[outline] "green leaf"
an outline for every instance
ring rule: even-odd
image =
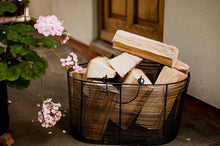
[[[46,48],[51,49],[55,48],[57,46],[57,42],[51,38],[47,37],[45,37],[41,39],[40,42],[41,44],[42,42],[42,47]]]
[[[20,42],[24,43],[26,45],[30,46],[34,46],[38,47],[39,45],[39,39],[35,38],[33,38],[33,35],[28,35],[24,34],[19,37]]]
[[[18,36],[19,36],[17,32],[9,31],[7,35],[7,39],[10,40],[17,42],[18,42]]]
[[[22,48],[20,52],[18,53],[22,56],[23,56],[29,53],[29,49],[27,48]]]
[[[29,63],[26,61],[21,61],[19,65],[21,72],[22,79],[23,78],[26,80],[34,80],[35,78],[33,76],[32,70]]]
[[[30,81],[28,80],[26,80],[21,77],[16,80],[14,81],[7,81],[8,86],[15,89],[22,90],[26,88],[30,85]]]
[[[0,8],[0,15],[4,14],[5,11]]]
[[[40,61],[44,64],[45,68],[48,68],[48,64],[47,60],[42,57],[41,57],[39,61]]]
[[[34,28],[30,25],[29,24],[19,23],[20,24],[13,25],[10,27],[10,31],[11,30],[20,34],[24,34],[34,32]]]
[[[12,13],[16,11],[17,10],[17,6],[14,4],[10,2],[4,1],[3,0],[0,4],[0,9],[1,13],[4,13],[6,11]]]
[[[3,63],[0,62],[0,81],[6,80],[7,78],[7,64]]]
[[[14,66],[9,67],[7,74],[7,78],[9,81],[13,81],[17,80],[20,76],[20,69],[18,65],[14,65]]]
[[[3,54],[4,52],[4,48],[0,46],[0,54]]]
[[[30,49],[29,53],[22,57],[26,60],[29,61],[33,61],[34,62],[39,61],[40,57],[35,51],[31,50]]]
[[[11,46],[10,52],[15,55],[15,54],[19,54],[22,50],[22,45],[18,44]]]
[[[35,62],[32,67],[34,76],[37,77],[41,78],[42,77],[44,76],[46,72],[46,68],[44,64],[42,62],[38,61],[39,62]]]

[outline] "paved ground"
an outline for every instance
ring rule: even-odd
[[[15,146],[74,146],[93,146],[93,144],[88,144],[75,140],[70,134],[69,120],[68,107],[68,95],[67,84],[66,69],[61,67],[58,58],[49,50],[41,48],[37,50],[40,55],[48,59],[49,67],[46,75],[43,79],[44,93],[45,98],[49,98],[52,97],[54,102],[60,102],[62,105],[61,109],[63,114],[65,114],[55,127],[46,129],[47,128],[42,128],[37,120],[37,113],[40,109],[35,104],[41,103],[40,90],[40,80],[32,81],[30,87],[27,89],[20,91],[8,88],[8,92],[9,98],[12,102],[9,106],[10,118],[10,128],[9,132],[11,132],[13,137],[16,141]],[[203,146],[220,145],[220,133],[201,124],[187,117],[188,116],[183,112],[180,129],[176,139],[169,143],[164,146]],[[67,48],[59,45],[57,51],[63,58],[71,51]],[[84,58],[79,56],[81,64],[88,61]],[[67,131],[67,133],[62,133],[63,129]],[[53,134],[49,134],[50,131]]]

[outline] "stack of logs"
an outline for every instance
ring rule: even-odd
[[[122,54],[111,59],[104,56],[99,56],[90,60],[88,67],[78,72],[73,71],[69,74],[74,78],[82,80],[93,81],[84,84],[83,91],[88,98],[82,111],[81,133],[85,138],[93,140],[102,140],[106,128],[109,120],[111,120],[117,124],[119,123],[119,115],[118,117],[119,108],[118,104],[110,99],[106,92],[106,83],[100,84],[100,80],[107,75],[107,78],[114,79],[117,77],[117,82],[124,83],[120,85],[120,90],[127,95],[122,98],[131,99],[137,94],[137,88],[133,89],[131,84],[138,84],[138,78],[142,77],[145,85],[140,87],[140,91],[137,98],[133,101],[123,105],[123,111],[127,112],[120,120],[120,125],[122,129],[127,129],[130,124],[136,119],[136,123],[148,129],[161,129],[163,120],[160,118],[164,118],[162,114],[164,109],[163,108],[164,101],[158,101],[161,100],[153,95],[160,96],[164,96],[164,89],[159,86],[154,86],[151,81],[142,70],[136,67],[145,59],[153,61],[163,65],[163,67],[155,81],[154,84],[166,84],[181,81],[188,77],[189,66],[178,59],[179,50],[175,47],[140,36],[124,31],[118,29],[113,39],[113,48],[123,51]],[[119,101],[120,93],[119,88],[117,88],[112,84],[108,84],[108,90],[112,98]],[[170,100],[167,100],[167,107],[165,117],[167,118],[176,99],[170,97]],[[100,89],[99,97],[95,96],[93,90]],[[151,115],[155,119],[148,121],[146,120],[146,115]],[[158,90],[161,95],[158,95]]]

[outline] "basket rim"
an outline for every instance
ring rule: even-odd
[[[164,86],[178,84],[182,82],[189,82],[191,75],[190,77],[190,72],[188,72],[188,75],[186,79],[180,81],[164,84],[141,84],[143,86]],[[69,77],[69,72],[73,70],[74,69],[70,68],[67,70],[67,77],[70,78],[74,79],[75,80],[87,83],[91,83],[95,84],[93,83],[100,84],[106,84],[106,82],[96,81],[90,81],[77,79],[70,76]],[[108,82],[108,84],[121,85],[132,85],[136,86],[140,84],[135,84],[123,83],[112,82]],[[80,65],[85,65],[89,63],[83,63]],[[109,77],[108,79],[110,79]]]

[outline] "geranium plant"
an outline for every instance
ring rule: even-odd
[[[27,22],[15,24],[13,22],[9,25],[0,24],[0,81],[5,81],[8,86],[12,88],[19,89],[24,89],[28,87],[31,81],[36,79],[41,78],[45,75],[48,65],[47,60],[39,56],[35,50],[39,47],[47,48],[54,52],[59,58],[63,64],[67,65],[72,65],[77,71],[81,69],[78,64],[77,56],[73,53],[71,54],[74,60],[69,64],[67,62],[71,61],[70,56],[67,57],[67,59],[62,59],[53,49],[57,47],[57,42],[48,36],[52,36],[56,35],[61,36],[65,30],[63,24],[56,16],[52,15],[53,16],[45,16],[47,17],[40,16],[36,23],[34,27],[26,23]],[[39,114],[39,120],[42,124],[43,127],[50,127],[54,125],[56,121],[60,119],[61,114],[58,110],[60,103],[56,104],[51,101],[51,99],[45,100],[42,96],[43,104],[42,109]],[[11,13],[15,12],[17,8],[15,4],[3,0],[0,4],[0,16],[6,12],[10,12]],[[37,30],[39,34],[43,34],[43,37],[37,38],[32,34]],[[31,1],[27,0],[20,0],[18,1],[26,6]],[[69,35],[61,42],[65,43],[69,39]],[[54,118],[50,117],[54,114]]]

